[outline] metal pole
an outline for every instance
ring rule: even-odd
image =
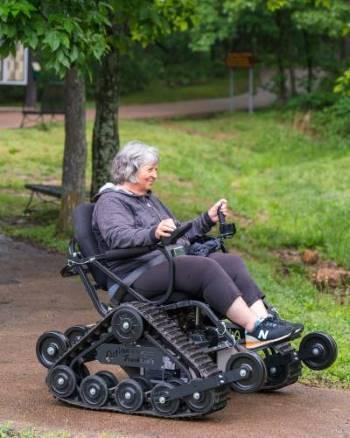
[[[232,68],[231,67],[229,74],[229,109],[230,111],[234,111],[234,73]]]
[[[254,71],[253,67],[250,67],[249,70],[249,94],[248,92],[249,98],[249,112],[250,114],[253,113],[254,108],[253,107],[254,104],[253,99],[253,91],[254,77]]]

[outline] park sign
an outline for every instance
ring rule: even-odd
[[[254,57],[253,53],[249,52],[229,52],[225,60],[226,65],[231,69],[249,69],[253,67],[256,61],[255,57]]]
[[[19,43],[16,47],[16,52],[0,60],[0,85],[27,85],[28,77],[28,50],[21,45]]]

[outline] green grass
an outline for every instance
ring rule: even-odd
[[[200,120],[146,121],[122,121],[121,126],[121,142],[136,138],[158,146],[161,152],[160,178],[155,188],[156,193],[182,219],[188,219],[201,212],[213,202],[223,196],[227,197],[231,207],[238,215],[238,233],[232,242],[232,246],[243,252],[253,274],[272,302],[280,309],[284,317],[304,321],[307,330],[322,329],[333,334],[339,345],[339,357],[335,365],[320,374],[305,372],[304,381],[332,383],[344,387],[350,388],[350,305],[337,305],[331,294],[322,294],[315,289],[303,266],[293,266],[288,275],[282,273],[281,263],[273,254],[275,249],[290,247],[297,249],[316,248],[324,259],[332,260],[346,267],[350,267],[350,229],[347,224],[350,211],[350,148],[345,140],[319,132],[319,136],[311,137],[295,130],[290,116],[273,111],[251,114],[236,113]],[[63,129],[61,124],[52,124],[46,132],[37,128],[1,131],[0,148],[0,222],[7,233],[32,240],[60,250],[65,248],[67,241],[56,236],[54,224],[58,209],[45,204],[32,216],[24,219],[20,216],[27,199],[22,185],[27,182],[59,183],[63,148]],[[91,138],[91,125],[88,125],[88,138]]]
[[[229,97],[229,77],[228,73],[226,78],[214,78],[202,83],[185,86],[169,87],[163,82],[157,80],[153,82],[142,91],[129,94],[121,97],[121,105],[140,104],[184,101],[191,100]],[[247,92],[248,88],[248,73],[239,71],[235,75],[235,94],[242,94]]]
[[[0,423],[0,438],[70,438],[72,435],[68,433],[55,431],[51,432],[47,432],[39,431],[35,429],[31,428],[18,429],[18,428],[13,426],[12,424],[7,422],[8,423]]]

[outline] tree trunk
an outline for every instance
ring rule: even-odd
[[[28,75],[28,80],[25,91],[25,101],[24,106],[27,107],[35,107],[37,103],[37,85],[34,77],[34,73],[32,65],[32,57],[31,52],[29,49],[27,73]]]
[[[109,180],[111,162],[119,147],[118,117],[119,97],[119,88],[118,84],[119,70],[119,54],[117,48],[111,48],[110,52],[104,56],[98,76],[96,94],[96,113],[93,132],[92,147],[92,176],[91,189],[90,193],[92,198],[97,193],[99,188]]]
[[[277,53],[276,53],[278,72],[278,97],[281,102],[287,102],[287,91],[285,71],[284,63],[285,55],[285,30],[283,20],[282,12],[277,11],[275,19],[279,32],[279,36],[277,44]]]
[[[296,78],[295,74],[295,70],[293,65],[290,65],[289,67],[289,71],[290,89],[290,93],[293,97],[297,96]]]
[[[87,154],[86,129],[85,98],[85,86],[83,78],[79,76],[77,69],[73,67],[66,72],[65,83],[65,139],[62,182],[63,193],[59,218],[58,227],[58,232],[66,232],[71,230],[72,212],[74,207],[83,201],[85,197],[85,173]]]
[[[307,78],[306,89],[308,93],[311,93],[313,86],[313,60],[311,46],[310,38],[308,33],[304,31],[303,33],[304,39],[305,53],[306,57],[307,73]]]

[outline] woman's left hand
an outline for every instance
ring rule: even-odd
[[[218,210],[220,206],[220,210],[226,217],[228,214],[228,204],[226,199],[220,199],[220,200],[216,202],[213,206],[209,208],[208,213],[209,216],[211,220],[215,223],[217,223],[219,219],[218,214]]]

